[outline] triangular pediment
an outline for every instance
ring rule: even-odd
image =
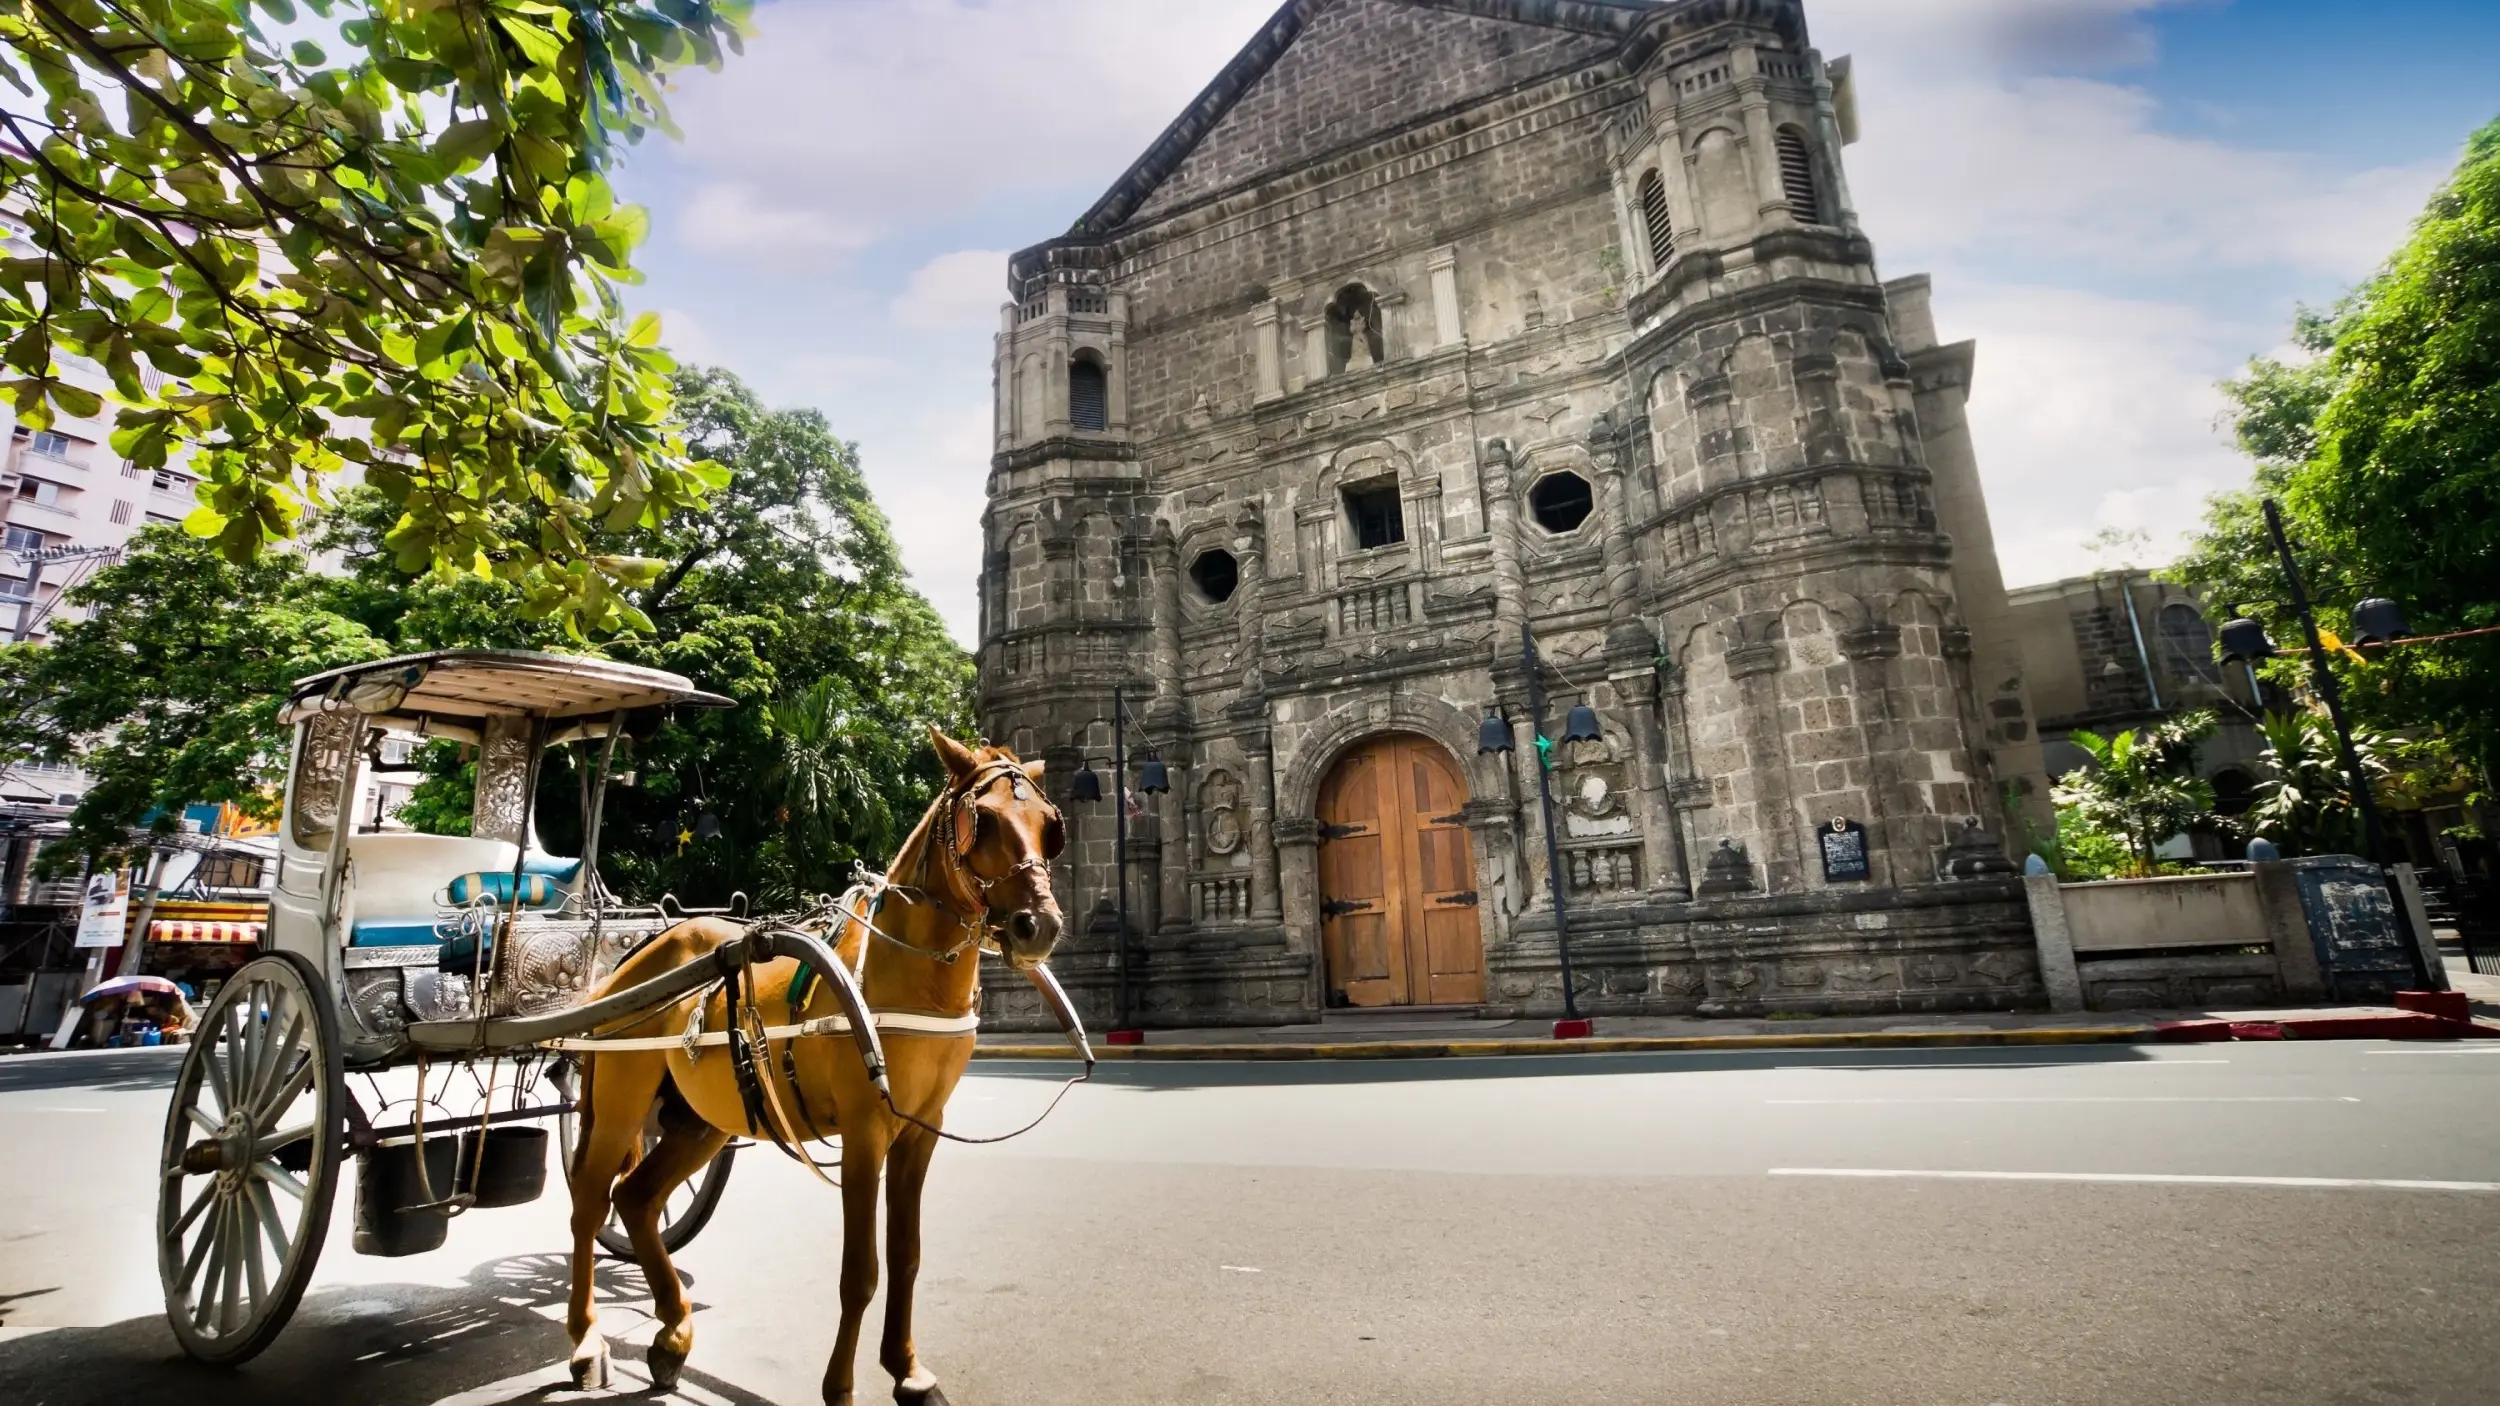
[[[1152,218],[1208,196],[1540,78],[1596,62],[1615,52],[1657,4],[1650,0],[1290,0],[1079,224],[1079,234],[1102,235],[1140,218]]]

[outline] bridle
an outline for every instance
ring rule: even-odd
[[[939,799],[932,848],[943,866],[950,895],[888,881],[875,886],[867,921],[860,924],[872,937],[924,958],[950,964],[975,947],[998,952],[992,891],[1023,876],[1043,895],[1050,892],[1048,857],[1029,853],[996,878],[985,878],[970,866],[970,853],[977,840],[977,804],[1000,780],[1009,780],[1016,800],[1038,800],[1047,814],[1045,837],[1065,834],[1063,816],[1020,762],[1001,758],[985,764]],[[957,925],[961,937],[950,947],[938,951],[894,937],[875,925],[876,909],[886,891],[898,893],[934,907]],[[970,912],[948,899],[962,900]]]

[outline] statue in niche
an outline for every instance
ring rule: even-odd
[[[1385,360],[1378,305],[1373,293],[1358,284],[1343,289],[1326,309],[1326,337],[1330,374],[1369,369]]]

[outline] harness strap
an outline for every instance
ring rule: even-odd
[[[670,1050],[729,1045],[732,1031],[702,1031],[690,1040],[685,1036],[629,1037],[610,1038],[580,1037],[541,1041],[538,1048],[585,1053]],[[976,1013],[955,1017],[945,1017],[898,1011],[874,1011],[876,1029],[922,1035],[959,1036],[977,1034],[981,1017]],[[800,1023],[765,1027],[761,1034],[770,1041],[850,1035],[853,1026],[845,1015],[829,1015]]]

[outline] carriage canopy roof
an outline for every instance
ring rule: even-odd
[[[290,703],[290,712],[327,701],[352,707],[368,715],[396,715],[465,720],[534,714],[550,720],[600,717],[619,712],[668,705],[735,707],[733,700],[696,689],[688,679],[672,673],[607,660],[522,651],[452,650],[407,656],[332,670],[297,681]]]

